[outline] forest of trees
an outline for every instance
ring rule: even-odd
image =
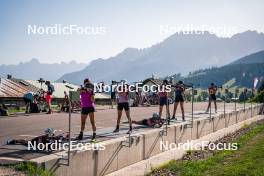
[[[198,85],[202,88],[206,88],[213,82],[218,86],[222,85],[228,81],[234,78],[236,80],[235,85],[241,87],[245,87],[252,88],[254,78],[256,77],[261,81],[263,80],[264,72],[264,63],[258,63],[254,64],[236,64],[228,65],[221,67],[217,68],[213,68],[202,70],[197,71],[190,74],[186,77],[182,78],[182,80],[186,83],[193,83],[194,85]]]

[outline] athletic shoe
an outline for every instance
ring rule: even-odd
[[[173,115],[171,119],[172,120],[177,120],[177,118]]]
[[[96,142],[96,133],[93,133],[93,135],[91,141],[92,142]]]
[[[132,133],[132,129],[131,129],[125,134],[131,134]]]
[[[80,132],[80,133],[76,139],[78,140],[82,140],[83,138],[83,132]]]
[[[119,132],[119,128],[117,128],[112,132],[114,133],[118,133]]]
[[[127,134],[131,134],[132,132],[132,126],[130,126],[129,128],[129,132],[128,130]]]

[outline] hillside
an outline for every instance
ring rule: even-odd
[[[256,76],[259,80],[263,79],[264,75],[264,51],[259,51],[261,52],[254,53],[252,54],[242,58],[232,63],[222,67],[199,70],[189,74],[186,78],[181,78],[186,82],[194,83],[196,85],[200,84],[199,85],[204,88],[209,86],[208,85],[212,82],[216,82],[215,83],[220,86],[228,81],[232,80],[232,84],[238,86],[243,87],[243,86],[251,88],[253,84],[253,80]]]
[[[199,69],[202,69],[214,66],[221,66],[232,62],[236,59],[244,56],[264,49],[264,34],[253,31],[247,31],[233,36],[230,38],[220,38],[215,35],[206,32],[202,35],[192,34],[185,35],[181,33],[179,34],[175,34],[161,42],[149,48],[143,49],[128,48],[116,56],[106,59],[98,59],[93,61],[84,70],[66,74],[59,79],[59,81],[64,79],[77,84],[80,84],[85,77],[89,77],[94,82],[104,81],[108,82],[114,80],[126,79],[130,81],[136,81],[141,80],[154,74],[161,77],[175,73],[179,73],[186,74],[191,71]]]
[[[251,54],[240,59],[230,64],[243,64],[258,63],[264,63],[264,50],[253,54]]]

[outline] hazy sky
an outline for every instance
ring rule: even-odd
[[[87,63],[96,58],[107,58],[115,55],[128,47],[145,48],[157,43],[168,37],[172,33],[164,34],[160,32],[160,26],[179,27],[193,26],[198,27],[205,25],[212,27],[224,27],[233,29],[237,32],[242,32],[248,30],[256,30],[260,32],[264,32],[264,13],[263,9],[264,5],[264,0],[157,0],[82,0],[55,0],[47,0],[43,1],[29,0],[0,0],[0,64],[12,64],[27,61],[33,58],[37,58],[42,62],[50,63],[74,60]],[[52,26],[59,23],[63,26],[76,25],[82,27],[102,27],[105,33],[98,35],[79,35],[75,33],[71,35],[35,35],[27,33],[28,25],[33,25],[45,27]],[[224,34],[218,33],[219,37]]]

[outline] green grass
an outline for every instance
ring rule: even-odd
[[[19,109],[13,108],[8,108],[8,113],[9,115],[13,115],[19,113],[24,113],[26,109],[25,107],[20,107]],[[51,105],[51,107],[53,111],[57,111],[60,110],[61,107],[57,105]]]
[[[236,83],[236,79],[234,78],[232,78],[232,79],[228,81],[224,84],[223,83],[223,87],[231,87]]]
[[[25,112],[25,108],[24,107],[22,108],[17,109],[15,108],[9,108],[8,110],[9,114],[13,114],[21,112]]]
[[[236,176],[240,175],[255,176],[259,176],[264,175],[264,124],[255,126],[249,133],[244,135],[234,142],[238,142],[238,150],[234,151],[223,151],[219,152],[212,156],[204,160],[192,161],[176,161],[174,160],[154,170],[148,175],[152,175],[161,170],[166,170],[172,172],[176,175],[191,176],[207,176],[216,175]]]
[[[264,91],[260,92],[258,92],[253,98],[248,101],[250,102],[255,102],[260,103],[264,101]]]
[[[39,167],[37,167],[37,165],[33,163],[21,163],[17,165],[13,168],[18,171],[22,171],[26,173],[27,175],[32,176],[53,176],[54,174],[49,171],[43,169]]]

